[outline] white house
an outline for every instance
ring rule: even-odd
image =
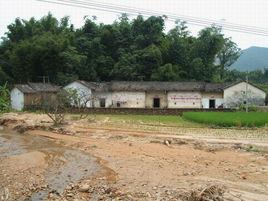
[[[93,90],[95,89],[95,85],[92,83],[80,80],[78,80],[71,83],[64,87],[64,89],[68,91],[69,90],[74,90],[77,94],[78,97],[77,98],[79,102],[80,103],[76,103],[76,104],[83,105],[81,104],[86,104],[87,107],[92,107],[93,102],[92,91]],[[74,104],[75,104],[75,103],[71,103]]]
[[[19,84],[15,85],[10,94],[11,100],[11,105],[12,109],[14,109],[20,111],[26,108],[31,108],[29,107],[35,106],[39,104],[44,100],[49,100],[54,97],[57,92],[59,92],[60,88],[59,86],[54,85],[47,83],[28,83],[26,84]]]
[[[260,105],[264,105],[266,95],[264,91],[253,85],[248,83],[242,82],[235,83],[231,85],[228,85],[220,83],[190,82],[145,82],[114,81],[105,83],[87,82],[78,80],[67,85],[64,89],[74,89],[78,91],[82,98],[85,97],[91,100],[87,106],[90,107],[112,107],[116,108],[120,107],[125,108],[222,108],[226,107],[227,108],[236,107],[245,102],[245,96],[242,95],[247,91],[248,97],[247,101],[251,104]]]
[[[253,84],[242,81],[243,82],[234,83],[230,85],[227,85],[223,90],[224,106],[227,108],[237,107],[241,105],[242,104],[256,105],[261,106],[265,105],[266,92]]]

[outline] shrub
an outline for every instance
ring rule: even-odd
[[[10,94],[9,90],[7,86],[7,83],[2,86],[0,86],[0,112],[6,112],[10,110]]]

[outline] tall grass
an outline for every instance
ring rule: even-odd
[[[183,114],[183,118],[194,122],[203,123],[211,125],[214,125],[222,127],[261,127],[266,125],[267,124],[268,126],[268,113],[260,112],[251,112],[247,113],[243,112],[187,112]]]

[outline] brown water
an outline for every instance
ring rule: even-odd
[[[34,151],[39,151],[45,153],[47,157],[48,167],[45,173],[45,178],[48,185],[48,189],[34,193],[29,200],[33,201],[40,200],[46,200],[49,192],[53,192],[58,195],[62,194],[67,185],[71,183],[75,183],[82,179],[90,176],[94,174],[100,168],[95,159],[95,158],[81,151],[69,148],[58,144],[49,139],[43,137],[24,134],[8,133],[0,130],[0,158],[15,155],[26,153]]]

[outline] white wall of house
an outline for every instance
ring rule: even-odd
[[[23,109],[24,105],[24,95],[19,89],[15,88],[14,87],[11,91],[10,95],[11,97],[11,105],[12,109],[20,111]]]
[[[210,108],[209,102],[211,101],[209,100],[215,100],[215,108],[217,108],[223,105],[224,100],[223,99],[223,94],[221,93],[202,93],[202,108],[208,109],[209,108]]]
[[[177,92],[173,91],[175,92],[168,92],[167,95],[168,104],[168,108],[201,108],[201,93],[199,92]]]
[[[128,92],[124,91],[126,92],[112,92],[112,103],[113,107],[131,108],[145,108],[145,92]]]
[[[224,105],[226,108],[237,107],[241,105],[242,104],[247,103],[244,101],[248,100],[248,104],[252,105],[256,105],[260,106],[265,105],[265,101],[266,93],[258,88],[250,84],[248,84],[245,82],[241,82],[237,84],[229,87],[224,90]],[[246,92],[247,90],[247,94]]]
[[[88,107],[92,107],[92,90],[84,85],[80,83],[75,81],[76,82],[73,82],[64,87],[65,90],[71,89],[72,90],[76,90],[80,99],[81,99],[80,104],[82,104],[86,102],[86,106]]]
[[[101,107],[100,103],[102,98],[104,101],[105,99],[104,103],[105,101],[105,105],[106,109],[108,107],[112,107],[112,93],[110,92],[93,92],[94,102],[94,107]]]

